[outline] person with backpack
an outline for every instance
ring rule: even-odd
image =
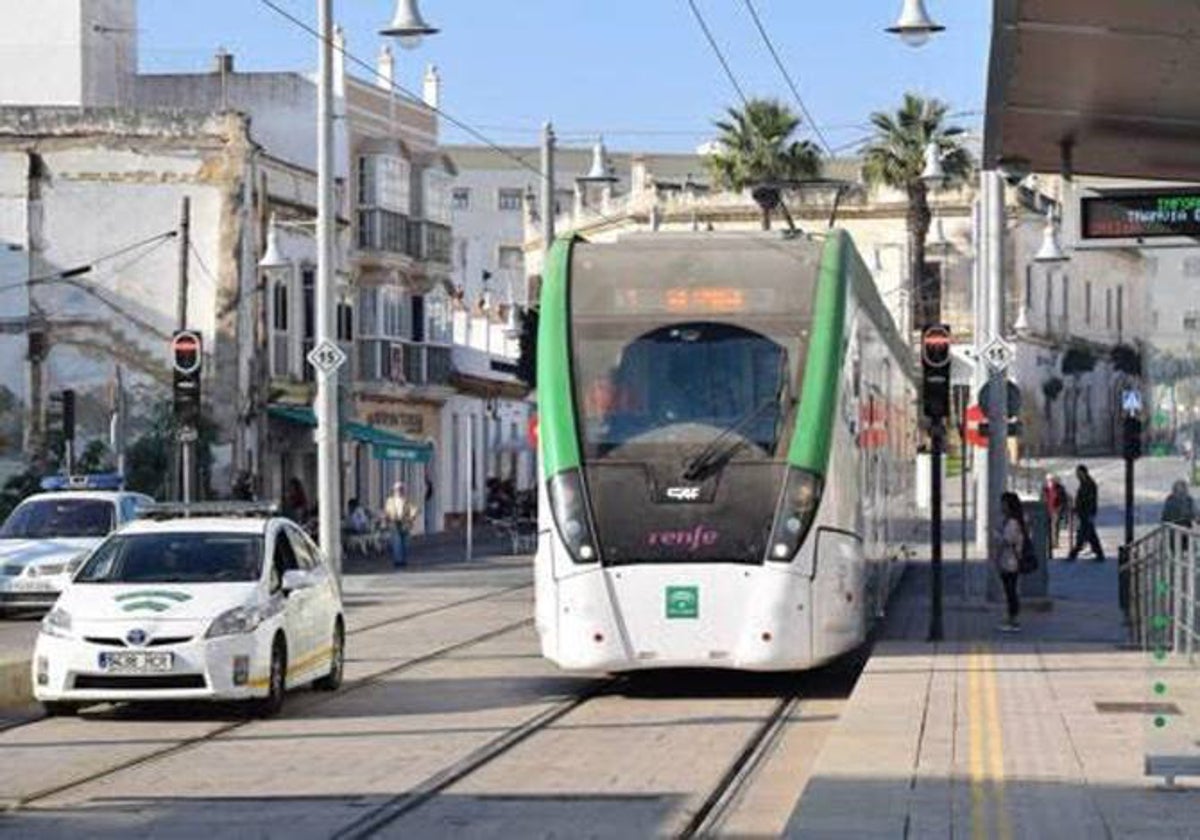
[[[1007,618],[998,628],[1003,632],[1020,632],[1019,618],[1020,608],[1018,585],[1020,574],[1030,572],[1037,566],[1032,543],[1025,520],[1021,501],[1015,493],[1006,492],[1001,495],[1001,508],[1003,520],[1000,533],[1001,543],[997,558],[997,568],[1004,590],[1007,606]]]

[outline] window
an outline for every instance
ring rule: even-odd
[[[518,246],[500,246],[498,250],[498,264],[501,269],[506,269],[524,272],[524,256],[522,248]]]
[[[448,344],[453,342],[453,331],[452,316],[448,301],[444,293],[439,292],[425,296],[426,322],[426,338],[428,342]]]
[[[457,265],[465,271],[468,260],[468,253],[469,241],[462,239],[457,241]]]
[[[273,328],[279,332],[286,332],[288,328],[289,303],[288,284],[287,280],[278,280],[274,285],[272,296],[273,320]]]
[[[359,317],[359,334],[370,336],[379,335],[378,322],[378,306],[379,290],[375,288],[363,288],[360,294]]]
[[[315,270],[309,266],[302,270],[303,333],[302,338],[302,357],[305,361],[302,365],[302,375],[305,382],[315,381],[315,372],[313,366],[306,361],[309,354],[315,346]]]
[[[394,288],[382,288],[380,292],[381,326],[380,334],[390,338],[409,338],[411,326],[409,304],[408,300],[401,290]]]
[[[353,306],[345,302],[338,302],[337,307],[337,340],[343,342],[349,342],[353,341],[354,334],[353,319]]]
[[[1194,332],[1200,332],[1200,312],[1194,310],[1185,313],[1183,317],[1182,326],[1185,331]]]
[[[1089,384],[1084,391],[1085,415],[1086,422],[1090,425],[1093,421],[1092,388]]]
[[[469,188],[463,187],[457,187],[452,190],[451,205],[453,210],[465,211],[470,209],[470,198],[471,192]]]
[[[313,547],[307,537],[300,531],[293,527],[287,527],[287,533],[292,551],[300,568],[305,571],[315,571],[319,569],[320,565]]]
[[[429,169],[424,172],[423,179],[423,191],[424,211],[423,216],[426,220],[440,224],[451,225],[450,175],[439,169]]]
[[[285,572],[298,569],[299,565],[296,556],[283,528],[280,528],[276,533],[274,552],[271,569],[270,591],[274,593],[282,588],[282,581]]]
[[[523,193],[521,189],[501,188],[498,193],[498,209],[502,211],[520,211],[523,203]]]
[[[393,155],[364,155],[359,157],[358,202],[360,206],[376,207],[393,212],[407,215],[411,214],[410,180],[411,176],[411,166],[407,160]]]
[[[1032,308],[1033,286],[1033,269],[1032,265],[1027,265],[1025,277],[1025,291],[1024,304],[1026,308]]]
[[[1105,289],[1105,312],[1106,310],[1105,325],[1106,329],[1112,329],[1112,306],[1113,300],[1112,289]]]
[[[1061,311],[1064,322],[1067,322],[1069,318],[1069,276],[1065,274],[1061,277],[1062,297],[1062,309]]]
[[[1092,283],[1088,280],[1085,285],[1084,323],[1090,326],[1092,319]]]
[[[1119,334],[1123,331],[1123,287],[1118,285],[1116,292],[1116,308],[1117,330]]]

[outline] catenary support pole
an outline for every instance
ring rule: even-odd
[[[190,197],[184,196],[181,202],[179,233],[179,240],[177,302],[177,328],[182,331],[188,328],[189,275],[191,242],[190,235]],[[179,480],[180,498],[185,504],[194,501],[195,461],[195,450],[196,430],[187,426],[178,429],[179,453],[178,459],[180,476]]]
[[[334,322],[335,279],[334,260],[335,211],[334,190],[334,73],[332,0],[318,0],[319,48],[318,119],[318,174],[316,310],[316,348],[335,343]],[[334,368],[327,372],[317,371],[315,403],[317,424],[316,435],[318,462],[318,515],[319,541],[340,584],[342,569],[340,537],[340,478],[338,398],[338,370]]]
[[[987,342],[1004,337],[1004,322],[1005,300],[1003,266],[1005,209],[1004,183],[998,171],[989,170],[982,173],[985,217],[986,264],[984,268],[985,297],[988,303]],[[991,370],[989,378],[989,397],[987,411],[989,430],[986,491],[988,554],[989,562],[996,563],[1000,546],[996,527],[1001,521],[1000,497],[1006,487],[1007,456],[1006,449],[1007,427],[1007,382],[1006,371]]]
[[[469,563],[473,558],[473,519],[475,460],[474,447],[474,418],[472,414],[468,414],[464,417],[466,424],[466,479],[464,483],[466,494],[466,559]]]
[[[931,608],[929,641],[941,641],[943,637],[943,548],[942,529],[943,525],[942,508],[942,455],[944,450],[945,422],[944,418],[934,418],[931,422],[931,455],[930,459],[931,479]]]

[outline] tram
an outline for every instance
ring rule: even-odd
[[[538,546],[535,560],[536,622],[543,654],[564,669],[609,671],[693,667],[770,671],[812,668],[860,645],[883,608],[915,533],[916,378],[911,351],[898,331],[849,235],[835,229],[820,237],[746,233],[634,234],[605,245],[571,237],[554,243],[543,274],[537,356],[540,469]]]

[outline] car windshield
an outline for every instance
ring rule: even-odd
[[[94,552],[75,578],[75,583],[193,583],[252,582],[258,580],[262,569],[262,536],[246,534],[177,533],[155,534],[120,534],[112,536]]]
[[[18,506],[6,520],[0,532],[1,539],[35,539],[103,537],[114,528],[115,507],[112,502],[96,499],[85,499],[55,498],[27,501]]]

